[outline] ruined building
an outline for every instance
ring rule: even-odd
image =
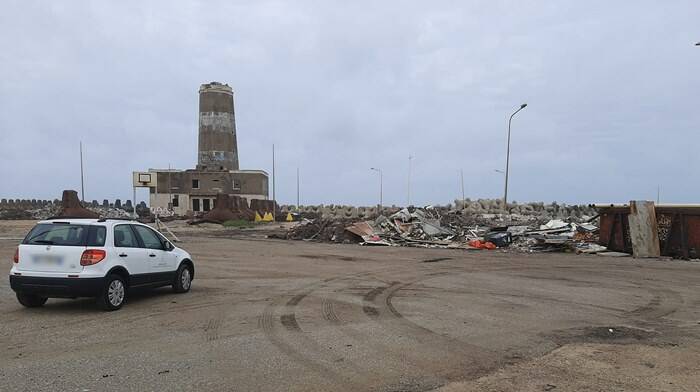
[[[150,191],[150,206],[160,211],[170,210],[179,215],[183,215],[189,212],[208,211],[214,207],[214,201],[218,193],[240,196],[249,199],[268,199],[268,174],[261,170],[239,170],[239,162],[234,108],[233,91],[228,85],[216,82],[200,85],[199,99],[198,162],[195,169],[182,170],[150,169],[146,172],[133,172],[133,182],[135,187],[148,187]]]

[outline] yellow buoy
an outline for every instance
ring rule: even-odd
[[[259,222],[264,220],[263,219],[257,211],[255,214],[255,222]]]

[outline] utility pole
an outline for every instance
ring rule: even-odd
[[[276,220],[276,203],[275,182],[275,151],[275,146],[273,142],[272,149],[272,171],[273,193],[273,220]]]
[[[408,177],[407,196],[407,207],[411,205],[411,177],[412,161],[413,157],[409,153],[408,159],[409,163],[408,168]]]
[[[381,212],[383,204],[383,174],[381,169],[373,167],[369,169],[378,172],[380,177],[380,190],[379,197],[380,195],[379,202],[379,210],[381,214]]]
[[[84,190],[84,179],[83,160],[83,156],[82,141],[80,141],[80,163],[81,183],[81,201],[85,201]]]
[[[296,201],[297,211],[299,210],[300,204],[300,184],[299,167],[297,167],[296,175],[297,191],[297,196]]]
[[[132,200],[134,207],[133,214],[133,218],[135,219],[139,218],[138,217],[136,210],[136,188],[135,184],[131,184],[133,185],[133,196]],[[132,181],[134,181],[133,179],[132,177]],[[133,178],[133,175],[132,176]]]
[[[660,185],[657,185],[657,193],[656,204],[659,205],[660,203]]]
[[[167,205],[169,211],[173,210],[172,206],[172,202],[173,200],[171,190],[172,192],[171,181],[171,165],[169,162],[168,167],[168,197],[169,197]]]
[[[509,155],[510,149],[511,129],[511,125],[513,117],[520,111],[528,105],[524,103],[510,116],[508,126],[507,149],[507,155],[505,175],[505,188],[503,202],[503,209],[505,214],[508,211],[507,206],[508,187],[509,169]]]
[[[462,200],[463,204],[463,208],[464,208],[465,200],[464,179],[463,174],[463,169],[460,169],[461,185]]]

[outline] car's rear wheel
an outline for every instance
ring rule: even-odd
[[[101,295],[97,299],[97,303],[102,309],[110,311],[116,310],[121,308],[126,298],[126,285],[124,280],[121,276],[114,274],[107,276],[104,289]]]
[[[192,275],[190,268],[186,264],[182,264],[177,271],[175,280],[173,284],[173,288],[176,293],[184,293],[189,291],[191,287]]]
[[[20,304],[24,306],[29,308],[40,307],[46,303],[48,298],[30,294],[21,293],[17,293],[17,298]]]

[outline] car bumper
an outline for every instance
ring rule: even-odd
[[[104,278],[70,278],[38,277],[10,275],[10,284],[12,289],[16,292],[38,295],[43,297],[58,298],[95,297],[101,293],[104,287]]]

